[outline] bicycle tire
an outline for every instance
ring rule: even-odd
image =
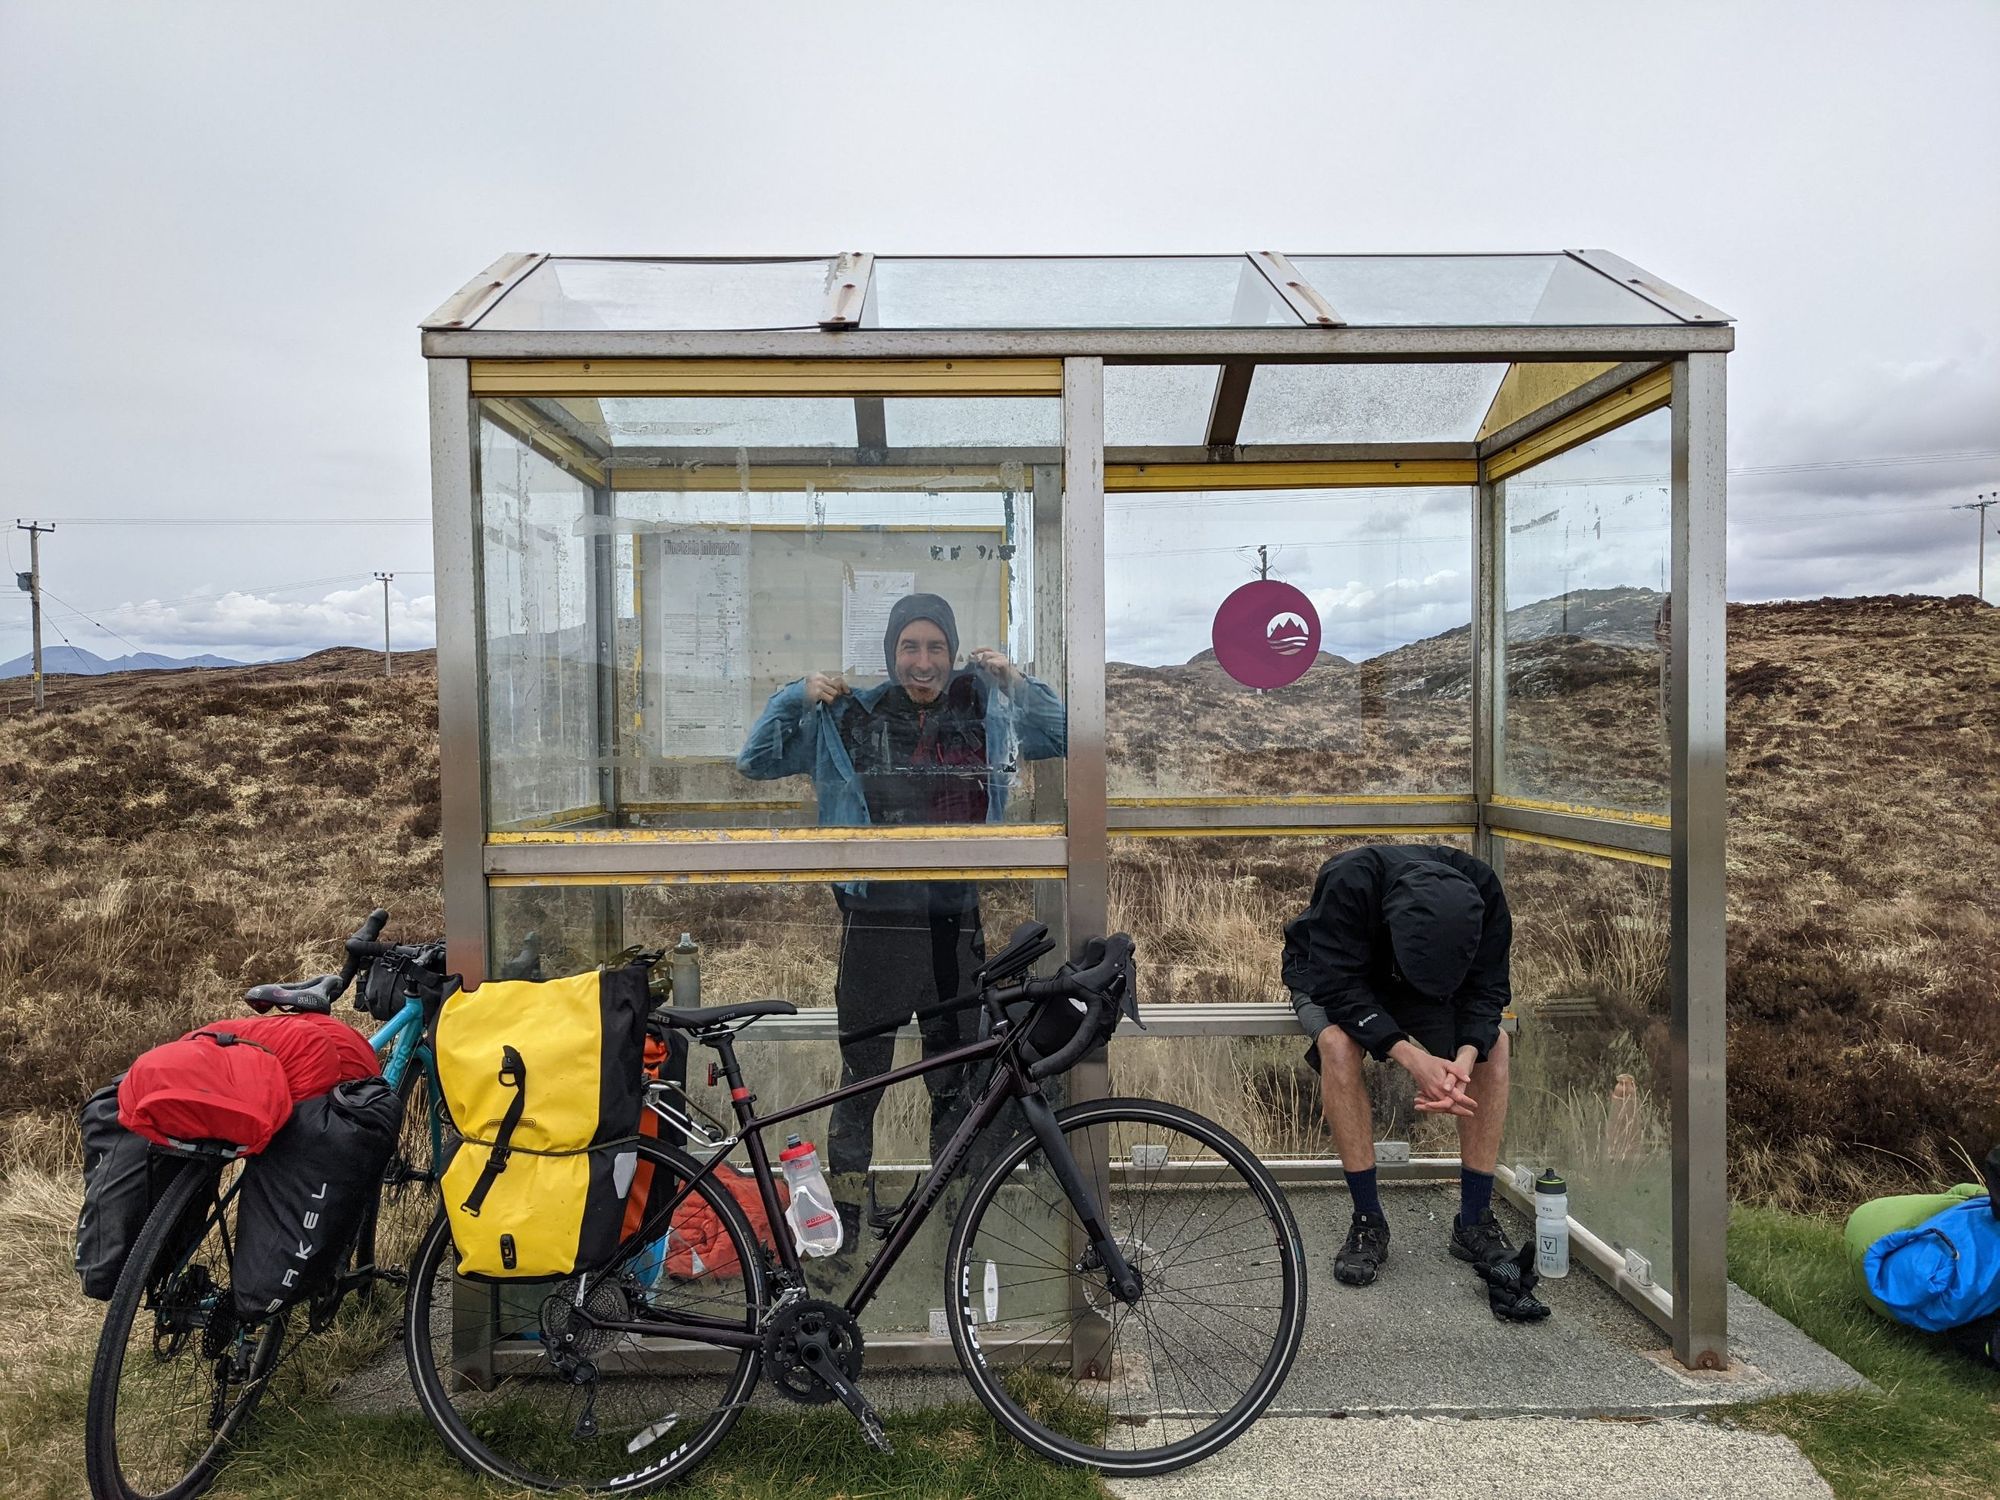
[[[467,1398],[488,1402],[512,1388],[520,1399],[534,1400],[529,1380],[539,1373],[549,1380],[542,1392],[556,1391],[546,1353],[527,1356],[537,1361],[526,1377],[494,1375],[492,1390],[478,1390],[475,1376],[439,1368],[439,1335],[454,1349],[465,1321],[436,1305],[440,1285],[472,1286],[452,1280],[452,1244],[448,1220],[441,1214],[410,1265],[403,1332],[412,1385],[423,1413],[451,1452],[475,1471],[503,1482],[545,1492],[627,1495],[668,1483],[690,1472],[726,1437],[755,1387],[763,1366],[761,1348],[739,1350],[735,1370],[721,1383],[721,1399],[707,1421],[654,1464],[595,1479],[539,1473],[516,1454],[501,1453],[479,1435],[453,1400],[450,1386],[473,1387]],[[746,1331],[758,1328],[768,1308],[763,1248],[737,1201],[710,1176],[695,1191],[721,1222],[744,1274],[742,1291],[726,1297],[744,1304]],[[677,1149],[641,1139],[635,1149],[656,1168],[684,1181],[701,1171],[701,1164]],[[549,1430],[544,1412],[531,1411],[525,1421],[511,1408],[506,1421],[494,1421],[490,1437],[531,1447],[535,1433]],[[600,1451],[632,1452],[620,1434],[591,1436]],[[646,1253],[640,1245],[598,1275],[612,1277]],[[525,1289],[538,1283],[498,1284]],[[496,1326],[494,1350],[501,1348]]]
[[[203,1235],[186,1247],[184,1221],[202,1195],[214,1200],[222,1168],[194,1163],[180,1173],[155,1205],[127,1260],[107,1310],[91,1374],[85,1424],[86,1477],[95,1500],[191,1500],[211,1487],[224,1453],[260,1402],[282,1349],[286,1328],[283,1316],[266,1321],[238,1396],[217,1421],[211,1408],[209,1441],[175,1480],[161,1487],[134,1485],[125,1471],[136,1455],[120,1452],[118,1421],[121,1387],[134,1320],[144,1315],[162,1274],[183,1275],[220,1221],[213,1208],[204,1209]],[[188,1391],[210,1388],[196,1377],[204,1360],[202,1336],[188,1336],[178,1352],[186,1357]],[[230,1294],[226,1284],[214,1289],[217,1305],[225,1304]],[[180,1269],[163,1271],[155,1262],[180,1260]]]
[[[1177,1204],[1159,1214],[1203,1241],[1200,1270],[1189,1267],[1176,1279],[1169,1246],[1161,1250],[1150,1215],[1156,1200],[1138,1201],[1146,1190],[1197,1194],[1204,1203],[1228,1175],[1221,1169],[1196,1176],[1182,1163],[1179,1178],[1149,1183],[1132,1177],[1142,1159],[1132,1154],[1125,1185],[1113,1188],[1110,1202],[1098,1205],[1121,1247],[1148,1275],[1148,1289],[1135,1305],[1117,1304],[1099,1282],[1100,1317],[1111,1330],[1100,1357],[1110,1368],[1088,1382],[1104,1391],[1103,1437],[1089,1443],[1037,1417],[1066,1403],[1018,1398],[1007,1388],[1040,1350],[1071,1347],[1056,1337],[1073,1337],[1079,1321],[1073,1298],[1063,1291],[1074,1247],[1057,1245],[1030,1227],[1019,1238],[1042,1238],[1049,1274],[1020,1282],[1043,1281],[1042,1304],[1027,1320],[1051,1319],[1048,1326],[1066,1331],[1036,1343],[1003,1341],[993,1260],[986,1260],[984,1287],[974,1276],[975,1238],[985,1247],[1015,1244],[993,1231],[982,1239],[979,1233],[1004,1190],[1034,1191],[1043,1209],[1074,1214],[1059,1188],[1053,1188],[1056,1203],[1043,1198],[1031,1173],[1016,1182],[1014,1172],[1042,1149],[1033,1133],[1017,1135],[976,1181],[953,1228],[947,1256],[946,1322],[959,1363],[974,1391],[1001,1426],[1031,1450],[1057,1462],[1096,1468],[1107,1474],[1134,1477],[1167,1472],[1210,1457],[1245,1431],[1282,1387],[1303,1337],[1306,1300],[1306,1266],[1298,1229],[1281,1190],[1256,1156],[1220,1126],[1177,1106],[1130,1097],[1079,1102],[1055,1113],[1056,1123],[1089,1180],[1098,1153],[1076,1149],[1077,1132],[1126,1124],[1179,1134],[1203,1145],[1248,1188],[1254,1209],[1262,1214],[1218,1226],[1197,1218],[1197,1207]],[[1159,1436],[1171,1439],[1154,1448],[1105,1446],[1111,1433],[1137,1437],[1154,1424],[1131,1391],[1144,1388],[1130,1378],[1116,1344],[1121,1328],[1135,1323],[1148,1351],[1181,1341],[1155,1325],[1147,1299],[1172,1297],[1177,1280],[1211,1293],[1249,1265],[1275,1264],[1281,1290],[1270,1312],[1271,1343],[1248,1387],[1207,1426],[1176,1436],[1193,1418],[1167,1411],[1163,1395],[1178,1390],[1188,1404],[1179,1370],[1172,1388],[1152,1369],[1153,1397],[1159,1411]],[[1216,1339],[1242,1336],[1214,1325],[1248,1303],[1210,1302],[1191,1290],[1187,1293],[1193,1329],[1184,1347],[1197,1356]],[[1098,1180],[1110,1182],[1115,1153],[1107,1147]],[[1200,1401],[1210,1394],[1197,1373],[1191,1383]],[[1068,1396],[1077,1396],[1084,1379],[1071,1372]],[[1230,1231],[1244,1244],[1239,1256],[1233,1241],[1216,1238]],[[985,1292],[983,1324],[974,1305],[981,1290]],[[1227,1201],[1208,1210],[1210,1216],[1228,1213]],[[1195,1369],[1215,1379],[1214,1368],[1197,1362]],[[1276,1261],[1257,1260],[1273,1247]],[[1061,1295],[1052,1315],[1046,1304]]]

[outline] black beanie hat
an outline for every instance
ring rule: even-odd
[[[884,638],[885,663],[889,674],[893,677],[897,643],[908,625],[917,620],[927,620],[937,625],[944,633],[952,660],[957,662],[959,639],[953,611],[947,601],[935,594],[919,593],[905,596],[892,607]]]
[[[1417,860],[1408,865],[1393,879],[1383,897],[1383,910],[1397,964],[1408,983],[1425,997],[1444,1000],[1455,994],[1470,968],[1484,928],[1485,903],[1477,887],[1465,875],[1435,860]]]

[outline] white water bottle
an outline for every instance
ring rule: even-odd
[[[1536,1245],[1536,1269],[1543,1278],[1557,1279],[1566,1277],[1569,1267],[1569,1232],[1566,1184],[1552,1169],[1545,1169],[1534,1185]]]
[[[828,1257],[839,1251],[843,1242],[843,1227],[813,1145],[794,1133],[779,1156],[791,1197],[786,1212],[798,1252],[811,1257]]]

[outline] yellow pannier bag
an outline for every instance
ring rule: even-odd
[[[644,1092],[643,1048],[648,1000],[645,970],[626,966],[546,982],[498,980],[447,998],[436,1023],[434,1049],[443,1100],[459,1138],[440,1181],[462,1276],[503,1280],[559,1276],[601,1265],[616,1249],[636,1160],[635,1141]]]

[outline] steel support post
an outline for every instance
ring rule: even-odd
[[[598,523],[589,533],[588,615],[595,663],[593,728],[597,799],[603,810],[603,827],[619,828],[623,823],[619,762],[620,722],[618,710],[616,550],[619,541],[615,525],[616,495],[607,485],[591,488],[591,510]],[[622,890],[606,887],[594,893],[594,918],[598,956],[607,958],[625,948]]]
[[[465,360],[430,359],[429,366],[434,568],[435,572],[443,891],[449,967],[474,986],[487,974],[488,922],[483,857],[485,830],[481,661],[477,582],[478,507],[473,412]]]
[[[1105,673],[1106,650],[1103,423],[1103,360],[1073,357],[1064,361],[1062,548],[1065,680],[1068,752],[1065,769],[1068,836],[1067,943],[1105,933],[1108,916],[1108,851]],[[1082,1281],[1071,1278],[1071,1307],[1076,1320],[1071,1349],[1073,1371],[1080,1376],[1099,1379],[1108,1371],[1111,1324],[1090,1308]],[[1065,1079],[1068,1100],[1101,1097],[1109,1092],[1108,1056],[1101,1048],[1082,1061]],[[1099,1204],[1107,1204],[1111,1187],[1104,1140],[1079,1155]],[[1079,1241],[1073,1247],[1079,1259],[1088,1247]]]
[[[1067,699],[1069,684],[1065,647],[1064,532],[1061,465],[1039,463],[1032,468],[1032,492],[1026,497],[1030,509],[1025,548],[1017,548],[1016,567],[1024,551],[1027,557],[1026,579],[1032,623],[1032,655],[1025,668],[1045,683],[1060,684]],[[1064,785],[1070,775],[1068,765],[1045,762],[1035,770],[1031,818],[1037,825],[1065,822]],[[1034,896],[1034,917],[1056,937],[1061,952],[1068,953],[1067,888],[1053,889],[1045,883],[1037,883]]]
[[[1672,405],[1671,634],[1667,667],[1672,751],[1670,904],[1671,927],[1674,1351],[1689,1368],[1723,1368],[1728,1361],[1726,1236],[1729,1208],[1726,1177],[1725,844],[1727,810],[1725,771],[1726,593],[1725,367],[1723,354],[1693,354],[1674,366]]]
[[[1485,480],[1482,463],[1480,481],[1474,489],[1472,648],[1473,716],[1473,783],[1477,805],[1477,824],[1473,853],[1504,876],[1504,842],[1493,835],[1488,818],[1493,797],[1500,791],[1505,712],[1505,551],[1504,496],[1502,483]]]

